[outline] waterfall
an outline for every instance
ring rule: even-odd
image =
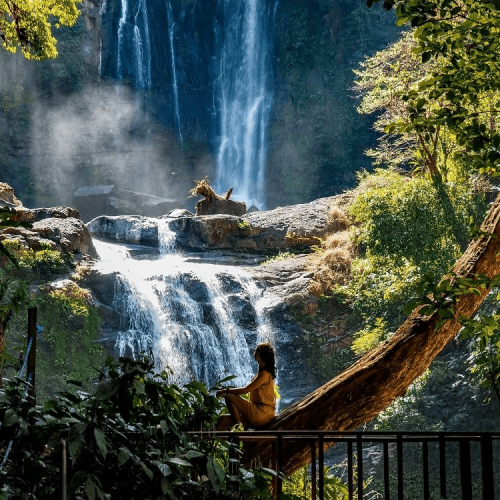
[[[271,57],[273,45],[271,31],[277,4],[276,0],[223,0],[223,27],[220,31],[217,77],[215,86],[217,113],[219,117],[219,132],[217,162],[216,187],[221,193],[233,186],[235,198],[244,199],[248,205],[255,205],[263,209],[265,205],[265,189],[266,129],[270,114],[273,96],[271,90],[272,68]]]
[[[172,70],[172,81],[174,96],[174,103],[175,119],[178,130],[179,138],[181,145],[183,140],[181,130],[181,125],[179,107],[178,86],[177,81],[177,77],[176,62],[174,48],[174,36],[176,28],[175,22],[173,16],[173,12],[171,4],[171,0],[167,0],[168,22],[168,29],[170,45],[170,50]]]
[[[135,11],[129,7],[128,0],[121,0],[121,15],[118,23],[117,76],[120,79],[130,73],[133,77],[136,88],[141,89],[147,89],[151,87],[151,50],[150,43],[149,24],[146,4],[146,0],[139,0]],[[131,61],[127,59],[131,53]]]
[[[275,341],[275,332],[266,317],[266,308],[272,303],[245,271],[231,266],[197,261],[193,256],[186,256],[175,251],[175,233],[171,230],[167,221],[159,219],[160,254],[138,256],[127,247],[123,245],[95,240],[96,248],[100,256],[99,268],[105,272],[117,272],[120,277],[113,305],[114,309],[120,312],[122,323],[116,339],[116,349],[120,355],[136,355],[140,352],[153,352],[158,370],[171,368],[174,380],[181,382],[196,379],[204,382],[209,386],[231,373],[237,376],[236,384],[247,384],[257,368],[251,354],[251,349],[260,341]]]

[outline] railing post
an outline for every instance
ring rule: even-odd
[[[357,465],[358,471],[357,469],[358,479],[357,481],[358,485],[358,500],[363,500],[363,461],[362,442],[362,438],[361,433],[357,433]]]
[[[32,338],[32,343],[30,351],[28,355],[27,376],[31,373],[31,385],[28,390],[29,401],[34,405],[36,404],[36,394],[35,390],[36,374],[36,351],[37,347],[36,343],[37,337],[37,307],[28,308],[28,346]]]
[[[319,499],[324,500],[324,438],[323,434],[319,434],[318,437],[318,481]]]
[[[404,474],[403,459],[403,443],[402,434],[398,432],[397,437],[397,459],[398,481],[398,500],[403,500],[404,496],[404,485],[403,478]]]
[[[316,452],[316,441],[314,438],[311,443],[311,499],[316,500],[317,496],[317,475]]]
[[[347,444],[348,452],[348,494],[349,500],[353,500],[353,449],[352,442],[350,439]]]
[[[389,466],[389,445],[388,441],[384,441],[383,446],[384,473],[384,494],[385,500],[390,500],[390,490],[389,473],[390,475]]]
[[[441,434],[439,438],[439,444],[440,466],[440,481],[441,499],[447,499],[446,488],[446,459],[445,442],[444,435]]]
[[[429,482],[429,478],[428,455],[428,442],[424,439],[422,444],[423,464],[423,478],[424,496],[424,500],[430,500]]]
[[[494,490],[494,482],[493,459],[493,449],[491,436],[481,436],[481,458],[482,480],[483,500],[489,500],[493,499],[495,495]]]
[[[461,491],[462,489],[462,500],[472,500],[472,490],[471,467],[471,463],[470,444],[469,440],[461,439],[459,442],[459,452]]]
[[[273,477],[272,482],[272,490],[273,494],[272,496],[273,500],[277,500],[278,498],[278,486],[277,482],[278,478],[277,452],[277,441],[272,441],[272,467],[276,472],[276,476]]]
[[[282,480],[280,472],[282,468],[283,438],[282,434],[277,434],[277,452],[276,454],[277,458],[276,462],[277,482],[277,493],[278,499],[282,492]]]

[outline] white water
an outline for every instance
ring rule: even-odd
[[[131,39],[132,45],[132,69],[135,87],[139,89],[147,89],[151,87],[151,55],[148,12],[147,14],[146,0],[139,0],[135,13],[129,11],[128,4],[128,0],[121,0],[121,14],[118,25],[117,67],[117,76],[120,80],[124,76],[123,67],[123,60],[127,53],[127,45]]]
[[[174,107],[176,124],[178,131],[179,139],[182,146],[183,140],[181,130],[181,124],[179,106],[178,88],[177,79],[176,61],[174,49],[174,36],[176,28],[175,22],[173,16],[173,12],[171,4],[171,0],[167,0],[168,22],[168,29],[170,45],[170,49],[172,69],[173,88],[174,94]]]
[[[104,272],[118,272],[120,276],[120,290],[115,291],[114,308],[120,312],[124,323],[117,336],[116,347],[119,355],[136,355],[142,351],[146,353],[152,352],[158,369],[172,369],[174,380],[183,382],[193,379],[201,380],[210,386],[227,375],[237,375],[236,384],[246,384],[255,372],[256,366],[251,354],[257,342],[266,341],[275,342],[274,331],[266,320],[265,311],[270,302],[247,273],[231,266],[193,262],[185,256],[175,252],[175,235],[165,222],[158,228],[161,240],[160,255],[137,258],[131,257],[131,252],[126,246],[94,240],[100,259],[98,267]],[[241,324],[242,305],[251,310],[255,320],[252,328],[245,329]]]
[[[277,2],[267,0],[223,0],[224,24],[222,29],[215,29],[216,37],[220,37],[218,60],[218,76],[215,89],[217,111],[220,125],[217,161],[216,188],[219,192],[227,191],[230,187],[234,188],[234,198],[244,200],[249,206],[254,205],[260,208],[265,208],[265,189],[266,131],[272,104],[272,94],[269,81],[272,76],[271,54],[272,50],[272,38],[271,29],[275,14]]]

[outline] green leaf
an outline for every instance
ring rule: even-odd
[[[163,476],[167,476],[173,473],[172,472],[172,471],[168,464],[161,463],[157,465],[157,466]]]
[[[151,479],[152,479],[154,474],[153,473],[141,460],[140,464],[148,477]]]
[[[85,489],[89,500],[95,500],[96,496],[96,491],[94,483],[91,479],[92,478],[88,477],[86,482]]]
[[[127,462],[131,456],[131,453],[129,449],[122,447],[119,449],[118,456],[118,461],[120,466]]]
[[[168,457],[167,462],[174,465],[181,466],[192,467],[192,464],[186,460],[176,457],[172,457],[174,458],[169,458]]]
[[[107,452],[107,448],[105,436],[103,432],[98,428],[94,428],[94,435],[100,452],[104,459],[106,458]]]
[[[19,416],[14,409],[10,408],[6,411],[3,422],[3,425],[7,427],[13,425],[19,420]]]

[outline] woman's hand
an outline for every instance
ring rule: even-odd
[[[216,392],[216,397],[219,398],[226,396],[229,392],[229,388],[225,388],[225,389],[220,390]]]

